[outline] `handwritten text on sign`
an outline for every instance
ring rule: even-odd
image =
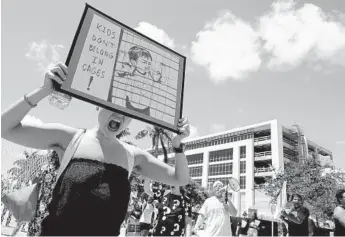
[[[121,28],[94,14],[81,54],[72,84],[72,88],[102,99],[107,100],[109,87],[112,77],[118,47]]]

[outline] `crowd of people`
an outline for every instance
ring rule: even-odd
[[[139,220],[141,236],[229,236],[236,235],[259,236],[260,222],[256,213],[251,213],[244,223],[240,222],[234,230],[231,225],[231,218],[239,215],[228,195],[227,185],[219,181],[214,182],[212,188],[213,195],[205,200],[196,212],[186,187],[190,183],[189,170],[182,140],[190,135],[190,127],[187,118],[180,119],[178,123],[179,133],[172,138],[172,146],[175,153],[175,166],[173,167],[157,159],[149,153],[121,141],[117,137],[131,123],[131,118],[105,109],[99,111],[97,127],[85,130],[58,123],[45,123],[39,124],[28,121],[23,122],[23,118],[45,98],[53,92],[55,84],[62,84],[66,79],[68,72],[66,65],[60,63],[46,73],[43,85],[17,101],[2,113],[2,138],[17,144],[38,149],[53,150],[49,164],[39,178],[41,188],[35,216],[29,225],[29,235],[53,235],[57,236],[68,235],[119,235],[121,227],[132,219]],[[292,197],[293,208],[289,210],[285,208],[281,213],[281,219],[286,231],[284,233],[290,236],[310,236],[309,223],[309,210],[303,206],[303,197],[295,193]],[[144,194],[141,199],[141,203],[137,202],[132,211],[128,212],[131,190],[129,178],[133,170],[144,177]],[[336,197],[338,204],[334,211],[335,236],[345,235],[345,190],[339,190]],[[78,132],[82,133],[81,139],[68,165],[58,179],[56,175],[66,151]]]

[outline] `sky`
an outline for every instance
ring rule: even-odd
[[[332,151],[336,167],[345,168],[345,11],[345,2],[341,0],[326,1],[316,0],[285,1],[251,0],[234,1],[222,0],[207,1],[195,0],[154,1],[114,0],[91,0],[87,3],[128,26],[137,30],[187,57],[186,73],[183,106],[183,116],[188,117],[191,125],[191,137],[199,136],[274,119],[288,127],[295,123],[299,124],[309,139]],[[64,0],[55,1],[39,0],[24,1],[14,0],[1,0],[1,111],[27,93],[32,91],[43,83],[44,71],[58,61],[65,61],[85,5],[85,1],[77,0],[70,1]],[[74,99],[66,110],[59,110],[49,104],[45,98],[26,118],[38,122],[58,122],[78,127],[91,128],[97,124],[97,112],[94,105]],[[19,159],[24,148],[2,139],[2,172],[10,168],[14,160]],[[131,138],[148,124],[134,120],[130,126]],[[149,148],[150,139],[134,142],[143,148]]]

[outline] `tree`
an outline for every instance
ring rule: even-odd
[[[280,190],[285,180],[287,183],[287,190],[286,190],[288,197],[296,193],[301,195],[304,199],[304,204],[310,211],[310,213],[318,219],[324,220],[330,220],[336,204],[335,195],[336,191],[340,188],[345,188],[344,183],[339,175],[329,172],[325,172],[325,167],[321,165],[321,163],[317,155],[314,154],[312,158],[307,159],[302,163],[295,164],[294,162],[284,163],[284,171],[275,171],[275,178],[267,178],[264,187],[264,192],[272,198],[272,202],[276,202]]]
[[[198,205],[202,206],[204,202],[210,195],[205,188],[201,186],[197,183],[193,181],[191,181],[191,183],[185,186],[186,191],[187,189],[188,196],[189,196],[191,200],[192,206]]]
[[[42,165],[47,162],[47,154],[43,154],[41,153],[43,152],[38,150],[31,153],[27,152],[29,151],[24,151],[24,158],[22,159],[17,160],[13,163],[15,167],[13,167],[7,171],[8,174],[13,177],[13,178],[16,183],[15,187],[16,189],[20,188],[23,184],[28,184],[29,181],[33,179],[40,170]]]
[[[154,127],[147,127],[143,130],[138,133],[135,137],[136,140],[144,138],[148,136],[150,137],[152,141],[152,145],[153,155],[157,157],[159,153],[159,145],[160,145],[163,151],[164,158],[164,162],[167,163],[168,161],[168,151],[171,146],[173,134],[169,131],[157,126],[152,126]]]

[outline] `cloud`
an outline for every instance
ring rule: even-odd
[[[174,39],[170,38],[168,34],[163,30],[149,23],[145,22],[140,22],[136,28],[134,29],[141,33],[164,45],[168,47],[173,49],[175,48]]]
[[[225,124],[218,124],[214,123],[216,124],[211,124],[210,128],[210,132],[213,133],[222,132],[220,131],[225,131],[226,127]]]
[[[34,116],[28,115],[27,115],[23,118],[22,122],[24,123],[28,123],[36,125],[43,124],[42,120],[41,120],[38,118]]]
[[[245,112],[242,108],[238,108],[238,113],[240,114],[244,114]]]
[[[25,55],[28,59],[36,62],[39,71],[44,72],[46,71],[61,60],[61,50],[65,48],[64,47],[63,45],[52,44],[54,45],[48,43],[47,41],[43,40],[43,41],[39,43],[35,42],[30,43],[28,52]]]
[[[215,20],[205,25],[203,30],[196,35],[197,39],[192,42],[191,51],[193,63],[207,67],[211,80],[218,82],[224,81],[230,79],[242,79],[246,77],[249,72],[258,70],[261,64],[259,36],[256,31],[252,28],[250,24],[236,17],[230,12],[226,12]]]
[[[345,140],[340,140],[342,141],[337,141],[336,144],[339,145],[345,145]]]
[[[189,138],[194,138],[199,136],[198,128],[194,126],[190,125],[190,134]]]
[[[296,67],[305,61],[326,61],[332,64],[336,64],[345,66],[345,26],[341,22],[342,14],[338,12],[329,13],[327,14],[319,7],[310,3],[305,4],[298,9],[293,1],[276,1],[271,6],[271,10],[259,18],[258,32],[263,41],[263,51],[268,54],[269,58],[267,64],[269,69],[280,69]]]
[[[194,63],[205,67],[209,73],[210,79],[216,83],[230,79],[244,79],[252,72],[257,71],[264,66],[271,70],[286,70],[295,68],[305,62],[319,66],[309,68],[320,70],[324,73],[332,73],[328,65],[345,66],[345,14],[338,11],[326,12],[314,4],[308,3],[297,7],[293,0],[279,0],[272,3],[269,10],[258,18],[256,23],[252,24],[237,17],[228,11],[205,26],[196,36],[196,40],[191,43],[191,57]],[[324,67],[318,64],[327,62]]]

